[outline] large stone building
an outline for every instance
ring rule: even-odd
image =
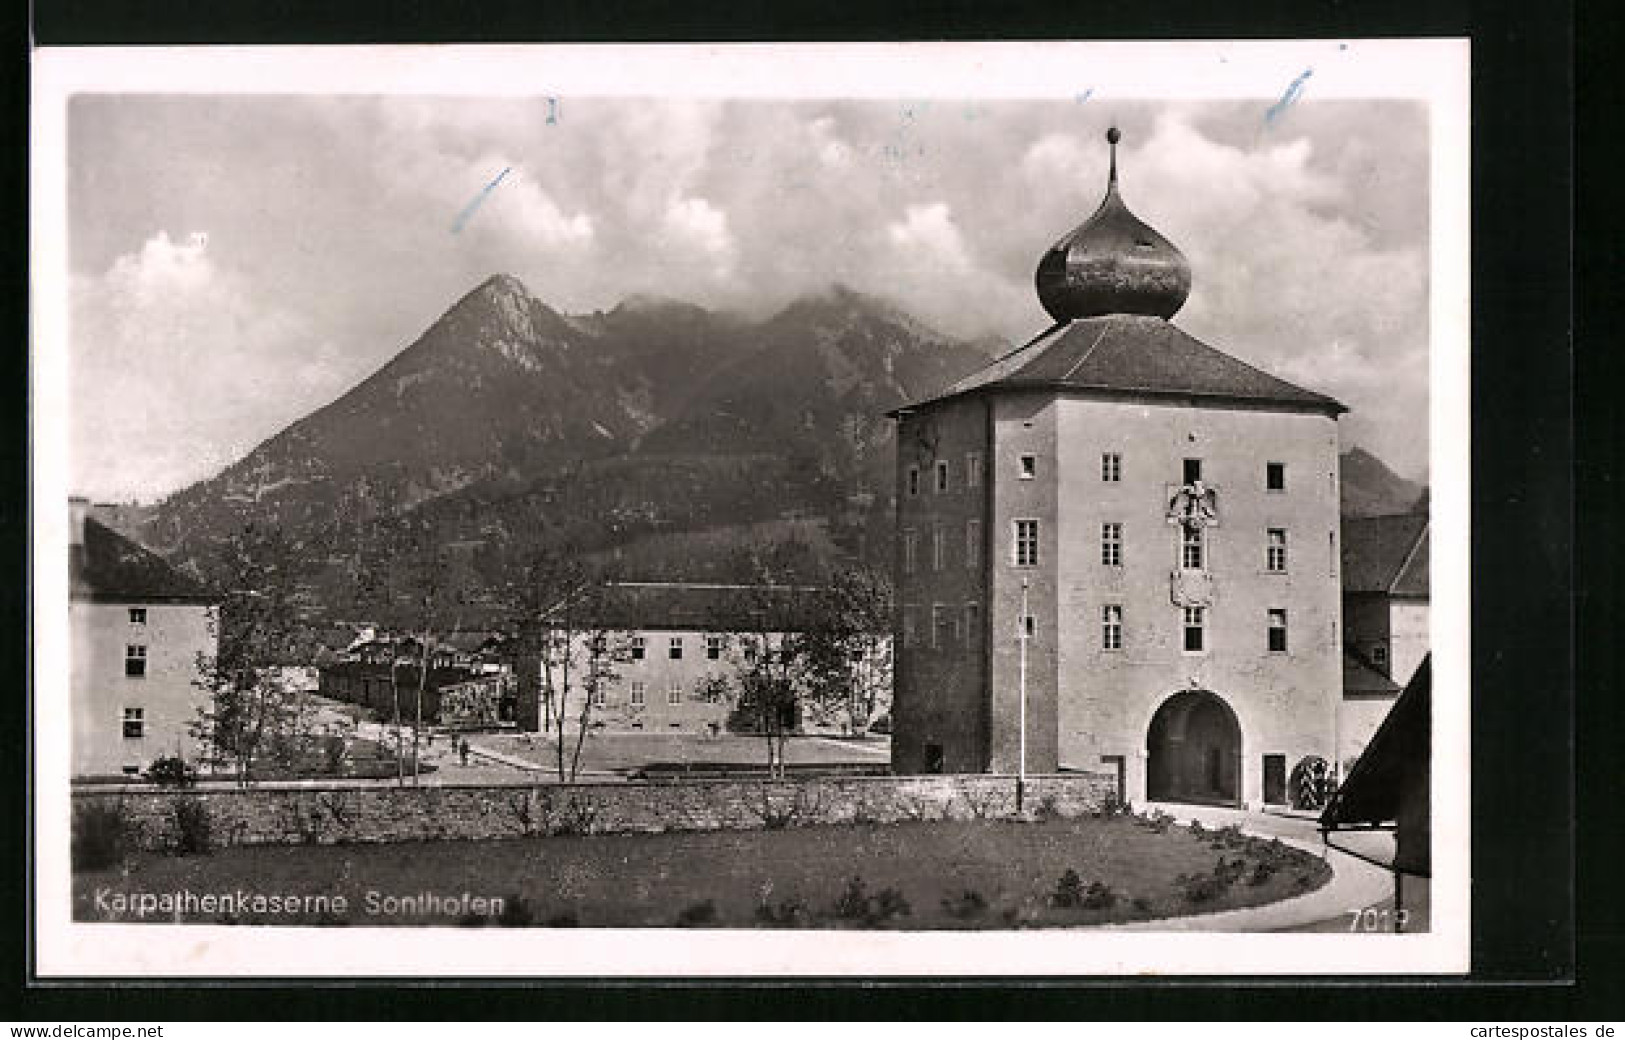
[[[1345,519],[1343,526],[1344,703],[1339,728],[1339,755],[1344,762],[1359,756],[1428,653],[1430,648],[1429,521],[1426,512]]]
[[[1037,295],[1056,323],[1033,340],[945,391],[898,410],[898,643],[893,766],[898,773],[1114,770],[1125,797],[1255,804],[1286,801],[1289,775],[1302,761],[1333,759],[1342,674],[1339,615],[1338,401],[1282,381],[1200,342],[1169,322],[1189,294],[1191,269],[1176,247],[1129,212],[1119,194],[1113,129],[1111,174],[1104,200],[1091,218],[1054,245],[1037,266]]]
[[[74,778],[100,778],[141,774],[159,757],[177,756],[190,760],[196,758],[191,728],[208,697],[198,685],[200,656],[213,656],[217,646],[218,599],[162,559],[87,515],[89,504],[82,499],[70,500],[70,696],[72,727],[71,771]]]

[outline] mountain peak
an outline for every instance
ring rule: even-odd
[[[518,277],[507,273],[495,273],[488,278],[475,289],[474,293],[484,293],[490,295],[510,296],[515,295],[530,298],[531,294],[528,289]]]

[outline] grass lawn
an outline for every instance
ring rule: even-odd
[[[1038,821],[967,820],[756,831],[562,837],[493,841],[285,847],[235,847],[193,857],[140,856],[110,870],[74,874],[74,919],[359,925],[482,924],[629,927],[663,926],[954,929],[1069,926],[1214,911],[1275,901],[1319,887],[1331,874],[1319,859],[1290,847],[1218,832],[1200,833],[1130,817],[1084,817]],[[300,896],[295,912],[207,913],[117,912],[119,899],[147,893],[234,893]],[[395,901],[428,892],[456,904],[455,910]],[[503,903],[474,913],[460,899],[465,894]],[[312,896],[329,896],[326,907],[302,902]],[[344,896],[347,906],[340,914],[334,896]],[[1230,866],[1214,877],[1221,856]]]

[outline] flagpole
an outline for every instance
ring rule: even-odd
[[[1029,580],[1024,577],[1022,581],[1022,604],[1018,626],[1019,656],[1019,732],[1018,777],[1016,789],[1016,806],[1018,813],[1023,811],[1024,793],[1026,778],[1027,696],[1028,593]]]

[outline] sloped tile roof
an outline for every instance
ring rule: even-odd
[[[1180,396],[1285,405],[1339,414],[1348,410],[1333,398],[1302,388],[1257,369],[1199,341],[1163,318],[1115,313],[1060,324],[933,397],[907,407],[915,407],[977,391],[1035,389]]]
[[[583,626],[625,631],[650,630],[733,632],[779,630],[798,617],[813,612],[822,597],[823,590],[807,587],[662,582],[610,584],[583,599],[574,623]],[[562,616],[562,611],[556,608],[544,621]]]
[[[160,557],[88,516],[84,522],[84,544],[71,547],[69,556],[70,596],[75,600],[131,603],[158,602],[207,604],[220,601],[200,583],[176,569]]]
[[[1362,592],[1425,597],[1429,595],[1429,522],[1426,514],[1397,514],[1376,517],[1346,518],[1342,522],[1342,546],[1343,592]]]
[[[1345,647],[1343,662],[1343,690],[1345,695],[1365,696],[1392,695],[1399,693],[1401,687],[1376,667],[1351,650]]]

